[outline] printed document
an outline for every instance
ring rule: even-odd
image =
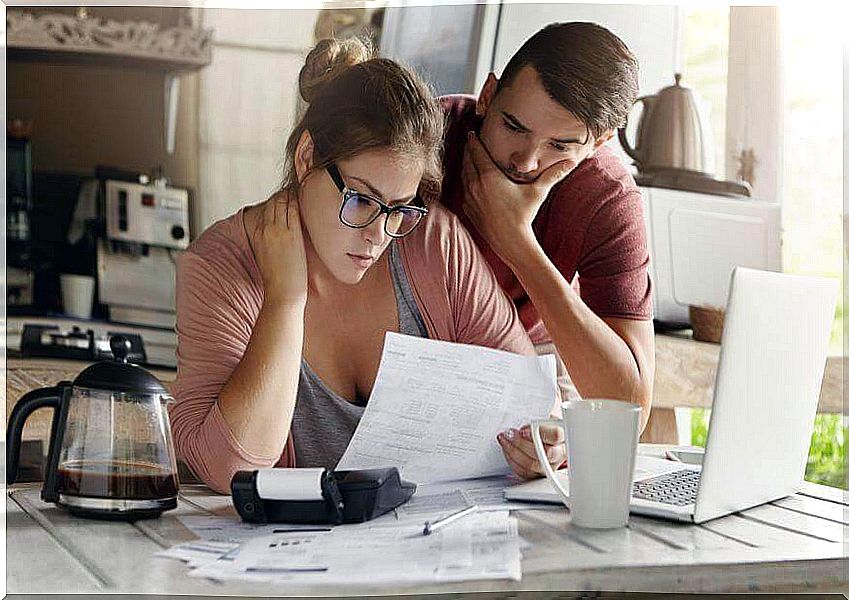
[[[395,510],[398,519],[415,518],[424,519],[446,515],[476,504],[481,512],[517,510],[549,510],[558,507],[550,504],[519,502],[510,502],[505,497],[505,491],[521,482],[518,478],[500,476],[494,477],[435,483],[420,485],[411,499]]]
[[[548,417],[557,400],[555,356],[523,356],[499,350],[427,339],[388,332],[377,377],[366,409],[347,449],[336,469],[343,470],[397,466],[403,478],[420,484],[507,474],[509,469],[496,438],[498,433],[512,427],[518,427],[534,419]]]
[[[224,555],[217,560],[196,563],[189,576],[221,580],[270,581],[290,584],[363,585],[386,583],[398,584],[483,579],[521,579],[521,543],[515,518],[510,517],[507,511],[471,515],[431,536],[422,536],[422,523],[417,520],[395,521],[390,519],[366,524],[339,526],[328,532],[291,532],[253,538],[242,544],[238,552]]]
[[[181,515],[176,518],[194,534],[203,541],[222,543],[241,543],[255,537],[292,531],[311,530],[331,530],[331,525],[277,524],[268,524],[264,525],[246,522],[237,517],[198,515]]]

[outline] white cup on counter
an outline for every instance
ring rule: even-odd
[[[572,524],[588,528],[611,528],[624,527],[628,521],[639,429],[640,406],[623,401],[602,399],[588,399],[562,403],[562,419],[550,419],[531,421],[531,432],[537,454],[546,476],[570,511]],[[539,431],[541,424],[564,428],[567,448],[569,490],[565,489],[556,476],[547,459]]]
[[[94,277],[90,276],[71,274],[61,274],[60,278],[63,307],[65,314],[79,318],[87,319],[91,317],[94,296],[95,282]]]

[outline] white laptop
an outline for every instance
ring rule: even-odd
[[[793,494],[803,479],[823,375],[838,290],[837,280],[792,275],[737,267],[732,274],[706,447],[701,467],[650,457],[637,456],[631,512],[698,523]],[[561,503],[560,498],[546,478],[510,487],[504,494],[510,500]],[[568,471],[563,469],[557,475],[568,486]]]

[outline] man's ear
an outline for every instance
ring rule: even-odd
[[[308,130],[304,130],[300,137],[295,150],[294,160],[294,164],[297,180],[300,185],[312,169],[313,164],[314,144],[311,135]]]
[[[476,114],[479,116],[485,116],[496,94],[499,81],[494,74],[495,73],[490,72],[486,79],[479,95],[476,106]]]
[[[593,146],[593,150],[595,150],[602,146],[602,145],[608,141],[616,134],[615,130],[607,130],[600,135],[595,141]]]

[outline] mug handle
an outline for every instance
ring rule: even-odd
[[[563,420],[559,419],[546,419],[542,420],[536,420],[531,422],[531,432],[538,459],[543,467],[546,476],[560,496],[565,505],[568,507],[570,502],[569,495],[557,479],[555,472],[549,463],[539,431],[540,426],[545,425],[553,425],[563,428],[565,438],[565,429]]]

